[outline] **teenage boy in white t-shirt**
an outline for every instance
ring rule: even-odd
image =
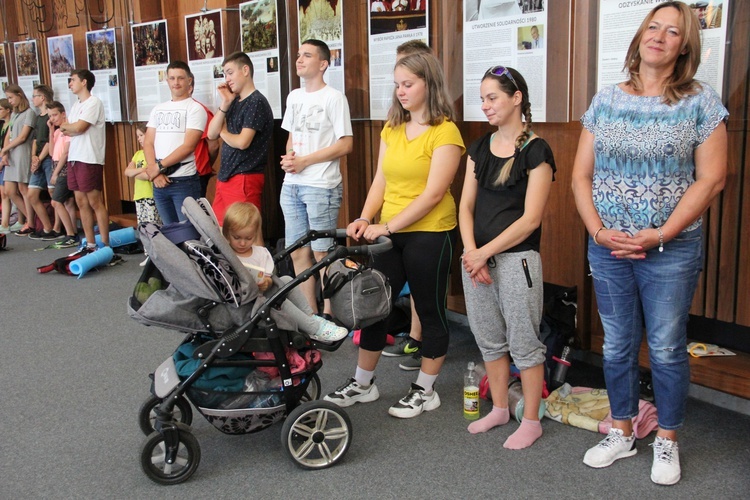
[[[157,105],[152,111],[148,122],[143,147],[147,165],[147,172],[154,185],[154,200],[163,223],[167,224],[185,220],[185,216],[181,212],[182,203],[186,197],[199,198],[201,193],[200,181],[195,162],[195,149],[202,136],[206,126],[207,114],[203,106],[191,97],[190,93],[194,78],[189,66],[184,61],[174,61],[167,66],[167,80],[171,94],[171,100]]]
[[[98,224],[102,243],[109,246],[109,216],[103,197],[103,171],[106,142],[104,105],[99,98],[90,93],[95,84],[95,76],[88,69],[76,69],[70,73],[68,88],[79,98],[68,114],[68,123],[61,124],[60,129],[64,135],[70,137],[68,160],[68,186],[74,193],[79,210],[83,229],[90,251],[96,247],[94,227],[94,221]]]
[[[302,236],[310,229],[323,230],[336,228],[343,190],[340,169],[340,158],[350,153],[353,147],[353,136],[348,103],[343,93],[325,84],[323,76],[328,67],[330,59],[330,50],[325,42],[311,39],[303,42],[299,49],[296,62],[297,75],[304,80],[304,88],[292,90],[287,99],[287,106],[281,127],[289,132],[285,155],[281,159],[281,167],[286,173],[282,187],[280,201],[285,220],[285,236],[287,244],[291,244]],[[315,261],[323,258],[333,243],[332,238],[314,240],[311,247],[305,246],[292,253],[294,267],[297,274],[313,265]],[[315,294],[315,281],[307,280],[300,286],[314,312],[318,310]],[[326,303],[326,313],[330,313],[330,305]]]

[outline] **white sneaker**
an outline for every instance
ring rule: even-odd
[[[379,392],[374,382],[374,377],[369,386],[365,388],[358,383],[353,377],[334,391],[323,398],[326,401],[332,402],[340,407],[347,407],[359,402],[362,403],[374,401],[379,398]]]
[[[607,436],[596,445],[588,450],[583,459],[583,463],[594,468],[601,468],[609,466],[616,460],[632,456],[637,453],[636,442],[634,436],[625,439],[622,429],[611,428]]]
[[[438,408],[441,404],[440,398],[434,389],[428,395],[422,387],[416,384],[412,383],[411,388],[408,394],[389,409],[389,415],[399,418],[410,418],[415,417],[426,411],[430,411]]]
[[[311,339],[326,342],[336,342],[346,337],[349,333],[348,329],[341,327],[330,321],[320,318],[318,329],[315,334],[309,335]]]
[[[147,254],[143,261],[139,263],[140,268],[141,267],[145,267],[149,260],[149,256],[148,258]]]
[[[657,437],[652,445],[654,453],[651,475],[651,479],[654,483],[662,485],[672,485],[677,483],[681,478],[681,469],[679,459],[678,443],[667,438]]]
[[[9,226],[4,226],[0,225],[0,234],[10,234],[11,231],[10,230]]]

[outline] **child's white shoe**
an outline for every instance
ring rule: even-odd
[[[310,336],[310,339],[328,342],[335,342],[342,339],[350,333],[346,328],[338,326],[333,322],[320,318],[319,326],[315,334]]]

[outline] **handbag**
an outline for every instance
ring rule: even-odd
[[[381,272],[358,263],[350,259],[344,258],[333,262],[328,267],[325,274],[323,293],[324,298],[330,299],[332,312],[335,319],[349,329],[354,330],[363,328],[384,319],[390,314],[392,305],[391,296],[391,288],[385,275]]]

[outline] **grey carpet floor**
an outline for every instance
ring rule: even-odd
[[[480,359],[477,348],[463,318],[455,315],[449,357],[436,387],[442,399],[442,407],[409,421],[388,417],[387,408],[405,394],[416,373],[398,370],[398,359],[382,358],[376,377],[382,399],[366,405],[356,405],[347,410],[353,424],[353,444],[344,459],[334,467],[320,471],[301,470],[285,456],[280,440],[281,424],[252,435],[234,436],[222,435],[196,413],[193,428],[203,452],[200,467],[188,483],[166,487],[153,484],[140,470],[139,455],[143,438],[137,426],[138,408],[149,394],[148,374],[173,352],[183,338],[176,332],[140,325],[128,317],[125,305],[140,272],[141,255],[125,256],[126,262],[77,279],[59,274],[38,274],[35,268],[65,254],[63,250],[33,251],[43,244],[10,235],[8,251],[0,252],[0,317],[2,345],[0,352],[0,429],[0,499],[53,498],[311,498],[633,498],[746,498],[750,480],[750,417],[690,399],[686,424],[680,436],[683,480],[674,487],[658,487],[649,481],[652,436],[638,443],[638,455],[601,470],[592,470],[581,463],[584,452],[602,436],[547,420],[543,422],[544,436],[530,449],[508,452],[501,445],[518,424],[513,423],[481,435],[469,435],[462,414],[462,373],[467,361]],[[324,353],[324,365],[319,373],[325,393],[353,374],[357,349],[348,341],[335,353]]]

